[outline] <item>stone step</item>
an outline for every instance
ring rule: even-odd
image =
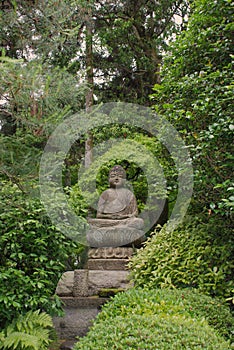
[[[70,341],[66,341],[61,344],[60,349],[61,350],[72,350],[74,346],[77,341],[78,340],[68,340]]]
[[[87,333],[89,329],[92,324],[92,321],[97,315],[100,312],[102,305],[108,301],[108,298],[94,297],[60,297],[63,304],[64,316],[62,317],[57,316],[53,318],[53,322],[57,335],[59,339],[66,339],[70,341],[75,341],[77,336],[83,337]]]

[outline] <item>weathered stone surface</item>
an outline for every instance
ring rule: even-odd
[[[108,227],[96,229],[97,228],[90,228],[86,235],[87,241],[91,247],[119,247],[129,245],[133,245],[138,246],[145,240],[145,236],[143,231],[130,227],[123,227],[119,226],[117,227]]]
[[[78,336],[84,336],[87,332],[92,323],[92,321],[97,315],[100,310],[101,306],[109,299],[105,298],[95,298],[89,297],[84,298],[83,297],[79,298],[61,298],[62,302],[64,303],[64,307],[63,307],[65,314],[63,317],[53,317],[53,323],[55,328],[59,339],[74,339]]]
[[[128,271],[116,271],[110,270],[112,271],[98,270],[90,270],[89,272],[88,279],[89,295],[97,295],[100,290],[104,288],[106,289],[110,288],[123,289],[127,289],[130,285],[130,283],[128,279],[129,273]]]
[[[118,247],[114,248],[110,247],[106,247],[104,248],[93,248],[89,249],[88,254],[88,258],[91,259],[127,259],[133,255],[133,249],[129,247]]]
[[[126,173],[124,169],[120,165],[116,165],[110,170],[109,175],[109,182],[110,188],[103,192],[101,195],[98,203],[97,218],[112,219],[123,219],[137,216],[138,212],[136,199],[133,193],[128,189],[124,188],[126,181]]]
[[[88,296],[89,294],[88,278],[89,272],[87,269],[82,269],[78,270],[75,270],[74,273],[74,278],[73,291],[73,295],[76,296]]]
[[[95,308],[99,309],[101,305],[107,301],[109,299],[105,298],[100,298],[96,296],[92,296],[88,297],[63,297],[59,298],[61,299],[63,303],[65,308],[91,308],[91,309]]]
[[[84,269],[72,271],[65,272],[60,281],[56,289],[56,294],[60,296],[69,297],[69,296],[80,297],[86,297],[94,295],[97,295],[99,290],[103,288],[127,288],[129,284],[128,277],[129,272],[127,271],[125,267],[128,261],[125,259],[94,259],[87,262],[91,265],[89,269]]]
[[[87,241],[90,247],[119,247],[123,246],[140,245],[145,239],[143,228],[144,230],[144,220],[137,217],[138,215],[137,201],[134,194],[129,189],[125,188],[126,178],[126,172],[120,165],[116,165],[109,171],[109,182],[110,188],[104,191],[99,198],[97,210],[97,217],[88,219],[90,227],[86,235]]]
[[[68,271],[64,273],[63,274],[61,278],[58,283],[56,290],[56,294],[60,296],[72,296],[73,294],[74,273],[74,272],[75,271]]]
[[[61,350],[72,350],[76,342],[75,340],[71,340],[69,341],[65,341],[65,342],[61,344],[60,349]]]
[[[105,227],[126,227],[126,226],[138,229],[139,230],[143,229],[144,225],[144,223],[143,219],[134,217],[127,217],[129,218],[117,219],[109,219],[105,218],[99,219],[101,218],[95,219],[89,218],[88,220],[89,224],[97,229]]]
[[[87,263],[88,269],[91,270],[118,270],[120,271],[125,270],[127,269],[127,265],[129,261],[128,259],[89,259]]]

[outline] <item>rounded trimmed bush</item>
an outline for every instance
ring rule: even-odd
[[[140,350],[164,350],[173,349],[220,350],[230,349],[229,344],[220,337],[216,335],[212,328],[204,321],[196,321],[190,318],[186,318],[182,316],[161,316],[129,315],[127,318],[120,316],[106,320],[100,323],[96,323],[86,337],[83,338],[75,345],[74,350],[94,350],[112,349],[125,350],[137,349]]]
[[[184,316],[195,319],[201,320],[205,319],[209,325],[213,327],[219,334],[227,339],[234,341],[233,337],[234,333],[234,318],[231,313],[228,306],[218,299],[205,295],[194,289],[176,289],[172,290],[168,289],[155,289],[149,290],[145,288],[132,288],[126,292],[117,294],[109,303],[104,305],[101,313],[97,316],[97,321],[104,321],[111,318],[120,316],[123,317],[129,317],[129,315],[139,315],[150,316],[154,315],[165,316]]]

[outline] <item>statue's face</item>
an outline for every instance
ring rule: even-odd
[[[123,174],[122,174],[118,172],[114,172],[114,171],[110,173],[109,177],[109,181],[110,187],[116,188],[123,187],[125,179],[123,178]]]

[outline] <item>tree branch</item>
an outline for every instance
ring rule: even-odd
[[[0,169],[0,173],[1,173],[7,176],[11,182],[17,186],[24,194],[27,194],[27,192],[24,188],[22,184],[21,184],[19,180],[15,175],[11,174],[6,170],[4,169]]]

